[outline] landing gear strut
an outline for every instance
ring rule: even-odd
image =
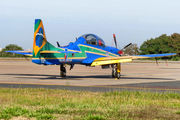
[[[118,63],[112,67],[112,77],[115,78],[116,78],[120,79],[121,75],[120,71],[121,73],[121,65],[122,64]]]
[[[62,65],[61,63],[60,68],[60,76],[62,77],[66,77],[66,69],[63,63]]]
[[[115,78],[116,70],[116,69],[113,65],[112,70],[112,77]]]

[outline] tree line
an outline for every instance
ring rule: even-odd
[[[180,34],[176,33],[175,33],[170,36],[166,36],[168,35],[164,34],[154,39],[152,37],[150,40],[144,41],[142,45],[141,44],[139,51],[140,49],[140,54],[154,54],[171,53],[175,53],[178,55],[176,56],[172,56],[167,58],[174,60],[179,60],[180,50]]]
[[[11,44],[7,45],[4,49],[3,47],[2,51],[0,51],[0,57],[23,57],[23,55],[16,54],[12,53],[4,52],[5,51],[18,50],[23,50],[23,48],[15,44]]]

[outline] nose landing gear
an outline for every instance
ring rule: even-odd
[[[60,76],[62,77],[66,77],[66,69],[63,63],[62,65],[61,63],[60,68]]]

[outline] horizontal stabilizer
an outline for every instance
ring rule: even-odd
[[[24,51],[18,50],[16,51],[5,51],[3,52],[8,52],[18,54],[29,56],[32,56],[32,51]]]

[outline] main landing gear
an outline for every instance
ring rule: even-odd
[[[120,79],[121,75],[121,65],[122,64],[118,63],[112,66],[112,77],[115,78]]]
[[[112,77],[115,78],[120,79],[121,75],[121,65],[122,64],[118,63],[114,65],[112,65]],[[66,77],[66,69],[64,64],[61,64],[60,67],[60,76],[62,77]],[[72,64],[70,69],[72,69],[74,65],[73,66]]]
[[[66,69],[63,63],[62,65],[61,63],[60,68],[60,76],[62,77],[66,77]]]

